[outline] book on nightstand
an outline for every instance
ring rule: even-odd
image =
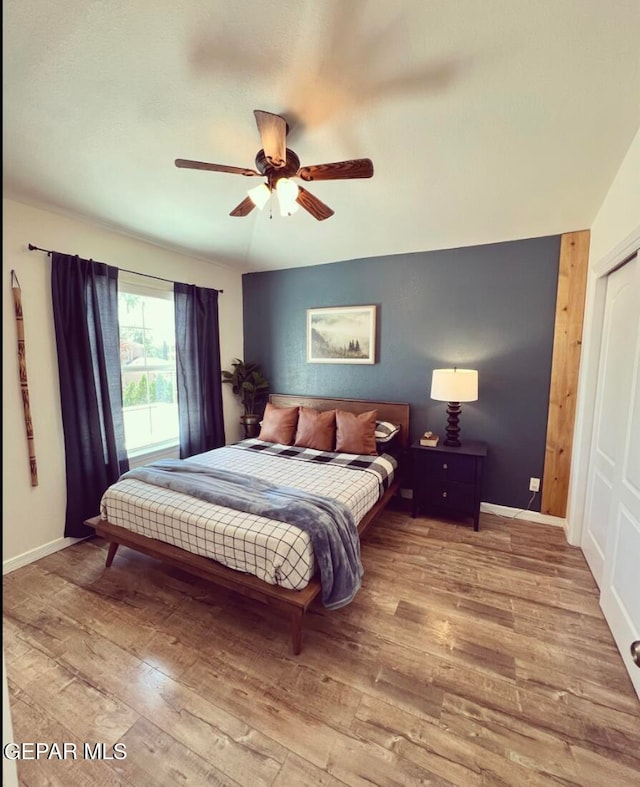
[[[432,432],[428,431],[421,436],[420,441],[420,445],[431,447],[438,446],[439,437]]]

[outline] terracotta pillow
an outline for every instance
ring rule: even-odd
[[[300,407],[295,442],[296,446],[311,448],[316,450],[333,452],[335,447],[336,415],[336,410],[318,411],[311,408]]]
[[[279,408],[269,403],[267,403],[261,425],[261,429],[258,439],[269,442],[291,445],[293,444],[298,418],[298,407]]]
[[[378,454],[375,437],[375,431],[377,412],[374,410],[358,414],[337,410],[336,415],[337,432],[336,437],[336,451],[356,454],[373,455]]]

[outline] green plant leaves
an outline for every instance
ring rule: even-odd
[[[222,371],[222,382],[230,384],[234,395],[239,397],[244,408],[245,415],[253,414],[257,403],[264,395],[269,388],[270,383],[260,370],[257,362],[245,362],[241,359],[235,358],[231,364],[233,371],[226,370]]]

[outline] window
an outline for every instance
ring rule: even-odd
[[[130,458],[160,452],[177,446],[179,441],[176,370],[174,302],[171,284],[146,280],[141,284],[137,276],[120,272],[118,303],[119,309],[120,353],[125,437],[127,453]]]

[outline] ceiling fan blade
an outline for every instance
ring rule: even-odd
[[[299,187],[299,191],[296,200],[297,203],[306,210],[319,221],[324,220],[334,215],[334,211],[319,199],[302,187]]]
[[[246,176],[260,176],[259,172],[253,169],[237,167],[182,159],[176,159],[175,162],[176,167],[212,171],[235,174],[240,174]]]
[[[312,181],[346,179],[369,178],[373,176],[374,170],[372,160],[368,159],[356,159],[338,162],[317,165],[305,166],[300,168],[297,175],[306,181]]]
[[[286,137],[288,129],[286,121],[283,117],[272,113],[260,110],[253,110],[261,140],[263,150],[266,158],[270,165],[275,168],[282,168],[286,163]]]
[[[242,217],[246,216],[254,209],[255,205],[249,196],[248,196],[240,203],[230,212],[230,216],[238,217]]]

